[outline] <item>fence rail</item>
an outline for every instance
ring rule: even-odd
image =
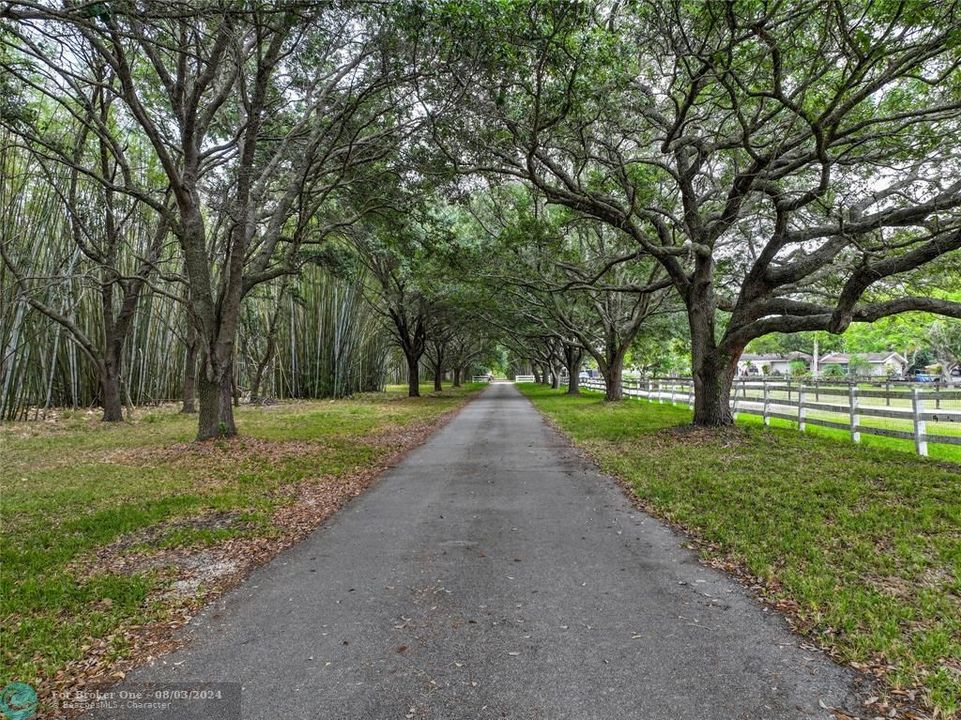
[[[770,382],[754,379],[736,380],[732,389],[731,408],[735,416],[742,413],[762,417],[766,425],[774,418],[794,422],[802,432],[810,425],[848,431],[853,442],[860,443],[862,434],[912,440],[919,455],[928,455],[928,444],[961,445],[961,389],[910,387],[904,390],[882,390],[864,389],[853,383],[843,386],[821,383]],[[623,381],[622,390],[626,397],[645,398],[659,403],[684,404],[694,407],[693,381],[688,378],[655,378]],[[582,382],[584,388],[605,391],[603,378],[591,378]]]

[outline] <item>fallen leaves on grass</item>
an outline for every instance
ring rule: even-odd
[[[675,448],[678,442],[683,442],[685,446],[718,445],[725,448],[735,447],[743,444],[748,440],[748,436],[744,429],[733,426],[714,428],[708,428],[691,425],[678,425],[647,434],[644,439],[650,442],[653,446]]]
[[[73,565],[80,577],[96,572],[140,573],[155,570],[168,573],[168,581],[145,602],[145,607],[162,602],[161,618],[147,623],[126,623],[104,638],[90,638],[83,657],[64,666],[52,677],[39,679],[37,689],[43,711],[51,718],[69,718],[71,713],[54,715],[52,697],[63,692],[71,693],[120,681],[131,670],[177,648],[183,640],[175,632],[189,621],[204,605],[241,581],[250,571],[266,562],[313,531],[340,508],[374,483],[382,471],[398,463],[407,452],[421,443],[455,415],[461,406],[430,419],[415,421],[405,427],[391,426],[360,440],[383,451],[378,461],[342,477],[320,476],[281,488],[286,501],[272,516],[272,533],[265,536],[232,537],[208,547],[141,548],[178,528],[197,529],[220,529],[234,527],[240,521],[238,512],[214,512],[188,518],[178,518],[130,533]],[[308,457],[324,449],[320,443],[294,442],[274,442],[247,437],[239,437],[158,448],[110,453],[111,461],[138,465],[145,464],[210,463],[214,465],[233,465],[245,458],[273,458]],[[126,648],[118,659],[117,647]]]
[[[130,574],[162,566],[165,552],[173,554],[183,552],[185,548],[172,548],[167,551],[157,552],[149,547],[158,545],[179,530],[238,530],[248,526],[241,518],[241,511],[213,511],[191,517],[177,518],[142,528],[122,536],[115,541],[94,551],[91,556],[82,557],[71,564],[71,569],[81,575],[97,572],[116,572]]]
[[[110,451],[103,456],[104,461],[141,467],[158,465],[175,467],[206,468],[212,469],[226,465],[233,466],[247,458],[270,462],[281,462],[292,458],[313,456],[325,448],[321,443],[300,441],[274,441],[246,436],[236,436],[151,448],[139,448]]]

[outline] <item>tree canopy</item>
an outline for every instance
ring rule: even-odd
[[[122,419],[124,403],[181,395],[189,412],[197,394],[199,438],[235,433],[232,406],[245,394],[260,402],[264,393],[345,392],[381,385],[394,365],[417,395],[421,370],[458,381],[499,345],[556,383],[565,372],[573,393],[585,358],[598,366],[615,401],[626,360],[646,372],[690,369],[694,379],[696,424],[730,424],[730,387],[744,348],[783,348],[842,335],[854,351],[882,345],[938,363],[948,376],[958,365],[961,259],[961,10],[956,2],[682,2],[678,0],[566,3],[484,0],[472,3],[136,2],[6,2],[0,9],[0,192],[2,271],[3,416],[68,397],[101,403],[106,421]],[[935,318],[923,331],[893,318],[918,311]]]

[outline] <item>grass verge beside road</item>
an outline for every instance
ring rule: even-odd
[[[918,458],[884,447],[859,447],[848,442],[750,423],[718,432],[693,429],[689,409],[635,400],[607,404],[597,392],[574,397],[530,383],[518,387],[579,446],[595,458],[603,470],[623,480],[647,509],[688,531],[711,562],[759,581],[763,596],[786,612],[796,628],[840,660],[878,675],[890,701],[905,707],[914,701],[928,713],[951,718],[961,710],[961,465]]]
[[[237,410],[240,438],[193,443],[197,416],[179,415],[174,407],[140,413],[139,420],[112,425],[98,422],[99,413],[71,412],[51,422],[10,423],[0,429],[0,684],[15,680],[39,686],[42,696],[108,672],[123,673],[116,662],[135,652],[141,656],[162,651],[169,640],[169,626],[182,622],[210,594],[237,581],[249,569],[308,532],[352,496],[359,494],[391,458],[422,440],[480,384],[434,394],[424,385],[422,398],[408,399],[398,389],[348,400],[295,402]]]

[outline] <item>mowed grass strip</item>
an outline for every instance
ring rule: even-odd
[[[961,710],[961,464],[920,458],[882,446],[856,446],[848,441],[750,422],[721,432],[690,429],[689,409],[635,400],[607,404],[597,392],[574,397],[530,383],[519,388],[576,443],[596,458],[603,470],[624,480],[651,511],[685,528],[702,541],[705,554],[732,561],[766,583],[772,600],[785,600],[799,629],[842,660],[883,672],[888,690],[917,691],[928,710],[951,718]]]
[[[74,412],[53,422],[28,422],[0,425],[0,669],[0,684],[11,681],[42,682],[69,662],[81,659],[94,639],[111,638],[111,651],[119,658],[127,649],[123,634],[112,635],[119,626],[157,621],[169,610],[161,592],[172,578],[160,568],[142,572],[97,572],[97,552],[128,539],[130,553],[177,547],[209,547],[238,536],[269,536],[278,531],[271,520],[276,510],[295,501],[288,489],[307,483],[338,483],[374,465],[407,441],[397,434],[435,422],[440,415],[459,406],[479,384],[434,394],[424,385],[421,398],[407,399],[398,387],[348,400],[295,402],[236,410],[241,439],[193,444],[197,416],[179,415],[174,408],[139,411],[137,420],[114,425],[98,422],[99,413]],[[191,518],[229,518],[229,522],[184,522]]]

